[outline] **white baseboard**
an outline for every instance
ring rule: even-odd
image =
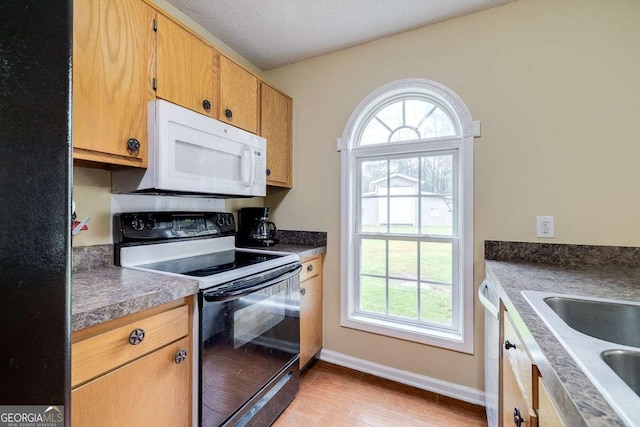
[[[485,395],[484,391],[465,386],[410,372],[367,361],[333,351],[323,349],[319,356],[320,360],[353,369],[387,379],[454,398],[463,401],[483,406],[485,405]]]

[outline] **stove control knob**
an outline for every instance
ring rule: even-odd
[[[146,223],[146,227],[149,229],[153,230],[157,228],[157,220],[154,218],[149,218]]]
[[[217,218],[217,221],[216,221],[219,226],[223,226],[224,224],[224,217],[221,216]]]
[[[138,218],[139,217],[134,217],[131,222],[131,227],[135,230],[139,231],[144,229],[145,227],[144,221]]]
[[[230,216],[226,216],[225,219],[225,223],[227,226],[231,226],[232,221]]]

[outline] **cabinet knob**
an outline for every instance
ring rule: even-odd
[[[266,176],[270,176],[271,175],[271,171],[268,167],[266,170]]]
[[[300,291],[300,293],[303,297],[306,293],[306,288],[301,288]]]
[[[211,108],[211,103],[210,101],[205,99],[202,104],[204,109],[206,110],[210,110]]]
[[[174,360],[176,364],[181,364],[187,357],[187,353],[186,349],[180,349],[176,354]]]
[[[226,109],[225,112],[225,116],[228,118],[232,118],[233,114],[232,110],[230,109]]]
[[[140,328],[136,328],[130,333],[129,338],[129,343],[132,345],[137,345],[141,343],[144,340],[145,336],[145,332],[144,330]]]
[[[134,138],[131,138],[127,140],[127,150],[130,152],[134,152],[139,150],[141,145],[139,141],[138,140]]]
[[[520,424],[526,423],[526,421],[521,415],[520,410],[516,407],[515,407],[513,412],[514,416],[514,424],[516,427],[520,427],[522,425]]]
[[[516,344],[509,343],[511,342],[507,340],[505,340],[504,346],[505,350],[507,350],[512,349],[510,348],[516,349]]]

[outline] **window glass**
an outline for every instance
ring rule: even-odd
[[[385,106],[373,115],[364,127],[357,145],[362,146],[392,142],[415,141],[423,139],[450,136],[456,135],[456,128],[450,116],[439,107],[427,101],[418,99],[404,99]]]

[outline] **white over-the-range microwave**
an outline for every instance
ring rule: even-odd
[[[114,171],[112,175],[112,191],[116,193],[138,193],[235,196],[266,196],[266,139],[211,118],[163,100],[156,100],[149,103],[148,127],[149,137],[147,169],[130,169]]]

